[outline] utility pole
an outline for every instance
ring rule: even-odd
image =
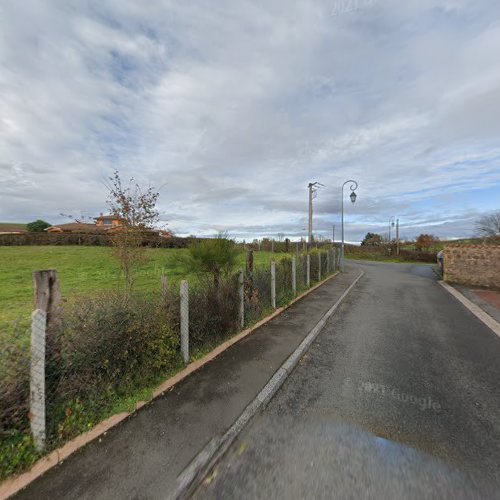
[[[333,225],[332,238],[332,242],[334,245],[335,241],[335,225]]]
[[[309,183],[308,187],[309,191],[309,210],[308,231],[308,241],[310,245],[312,242],[312,231],[313,209],[313,193],[314,185],[313,183]]]
[[[399,219],[397,219],[396,222],[396,237],[397,251],[397,255],[401,254],[400,253],[400,247],[399,230]]]
[[[308,241],[311,245],[313,241],[313,200],[318,189],[318,188],[323,186],[320,182],[308,183],[309,195],[309,214],[308,237]]]

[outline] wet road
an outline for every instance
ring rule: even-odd
[[[360,263],[366,274],[325,328],[297,368],[265,410],[252,420],[195,494],[201,498],[500,498],[500,339],[444,290],[439,286],[430,267],[396,264]]]

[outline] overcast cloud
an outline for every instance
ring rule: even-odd
[[[212,234],[222,229],[243,238],[284,233],[293,237],[305,235],[308,181],[324,183],[316,201],[315,229],[329,238],[332,224],[339,226],[340,184],[351,177],[359,181],[358,203],[347,205],[347,240],[357,241],[368,231],[386,231],[390,216],[400,217],[403,236],[411,237],[425,231],[444,237],[469,236],[479,213],[500,207],[500,4],[495,0],[300,0],[95,1],[3,0],[0,4],[0,220],[24,222],[39,218],[60,223],[60,212],[93,216],[106,209],[106,190],[102,182],[115,170],[161,188],[160,207],[164,221],[179,234]]]

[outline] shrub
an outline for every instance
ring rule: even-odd
[[[29,232],[42,232],[46,229],[51,226],[51,224],[45,221],[38,219],[38,220],[28,223],[26,227]]]
[[[56,390],[57,400],[81,398],[101,398],[114,391],[120,391],[139,382],[147,382],[176,363],[178,355],[179,337],[172,326],[171,319],[160,298],[148,297],[134,297],[124,303],[121,296],[108,293],[108,295],[82,299],[63,314],[60,330],[54,334],[57,348],[55,361],[56,371],[53,376],[59,379]]]
[[[230,335],[239,330],[239,296],[237,284],[237,276],[229,275],[220,278],[217,284],[209,277],[202,278],[198,285],[190,288],[190,339],[191,347],[194,352],[211,348]]]
[[[189,248],[188,263],[188,268],[201,274],[211,274],[216,285],[220,282],[221,276],[226,275],[232,271],[236,263],[239,251],[234,241],[233,241],[221,235],[213,239],[208,239],[192,244]]]

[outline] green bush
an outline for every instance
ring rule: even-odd
[[[204,240],[196,242],[189,247],[188,263],[188,267],[195,272],[212,275],[215,284],[218,284],[222,276],[227,275],[232,271],[236,264],[240,251],[236,245],[235,242],[222,236],[216,238]]]
[[[51,226],[51,224],[43,220],[38,219],[38,220],[28,223],[26,227],[29,232],[42,232],[46,229]]]

